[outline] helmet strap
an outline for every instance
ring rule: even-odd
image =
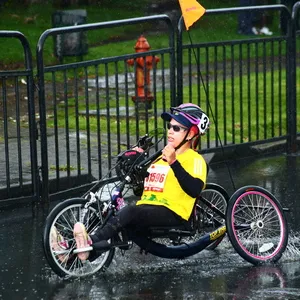
[[[186,134],[182,141],[180,143],[176,148],[175,146],[175,152],[177,150],[190,140],[187,139],[187,137],[190,131],[190,129],[189,129]]]
[[[199,134],[195,135],[192,139],[193,140],[192,143],[192,147],[195,151],[197,147],[200,139],[200,135]]]
[[[179,149],[181,147],[186,143],[190,141],[192,142],[192,146],[193,150],[195,150],[198,143],[199,137],[201,135],[197,134],[190,139],[187,139],[187,137],[190,131],[191,131],[191,127],[187,132],[184,138],[181,142],[176,148],[175,146],[175,151]]]

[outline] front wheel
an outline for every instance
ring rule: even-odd
[[[110,264],[113,258],[116,249],[113,249],[104,253],[92,261],[87,260],[83,261],[79,260],[77,256],[73,252],[76,247],[75,241],[73,235],[73,227],[76,222],[81,222],[85,225],[88,234],[89,234],[96,230],[102,223],[102,218],[98,208],[95,204],[87,207],[84,207],[88,200],[81,198],[74,198],[65,201],[55,206],[46,219],[43,235],[43,243],[45,256],[49,265],[55,273],[61,277],[69,276],[72,277],[81,277],[93,274],[100,270],[105,270]]]
[[[286,248],[288,240],[288,231],[287,222],[282,207],[276,198],[266,190],[260,187],[254,186],[246,186],[241,188],[233,194],[227,206],[226,221],[227,232],[230,240],[234,248],[242,258],[255,265],[259,265],[265,263],[275,262],[279,260]]]

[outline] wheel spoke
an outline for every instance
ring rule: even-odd
[[[53,270],[60,276],[73,276],[77,277],[91,275],[102,269],[111,262],[115,250],[113,249],[104,253],[94,260],[92,262],[88,260],[83,263],[73,252],[76,247],[76,243],[73,234],[73,229],[76,222],[83,220],[88,233],[95,231],[102,223],[102,218],[99,217],[98,207],[90,206],[84,209],[85,199],[78,198],[67,200],[68,204],[61,203],[61,209],[56,209],[52,216],[50,215],[52,220],[50,222],[45,228],[46,232],[45,237],[47,236],[45,250],[49,253],[46,257]]]
[[[237,196],[233,195],[228,211],[230,219],[229,225],[226,227],[230,227],[230,238],[235,248],[241,256],[253,263],[261,261],[271,260],[275,261],[279,259],[285,249],[287,241],[286,221],[285,220],[282,209],[280,209],[278,201],[266,191],[261,188],[247,188],[244,192],[240,192]]]

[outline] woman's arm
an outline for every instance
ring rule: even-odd
[[[205,183],[200,179],[192,176],[183,168],[179,161],[176,160],[176,161],[171,164],[170,166],[173,170],[174,174],[178,181],[182,189],[190,196],[195,198],[200,195]]]

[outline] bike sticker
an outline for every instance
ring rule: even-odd
[[[124,198],[117,198],[116,201],[117,205],[116,208],[117,210],[121,210],[122,208],[126,206],[126,204],[124,200]]]
[[[223,226],[214,231],[210,234],[210,240],[215,240],[226,233],[226,226]]]
[[[167,175],[170,169],[170,166],[156,165],[152,165],[148,170],[149,176],[145,178],[144,186],[144,190],[147,191],[163,192],[164,187]]]

